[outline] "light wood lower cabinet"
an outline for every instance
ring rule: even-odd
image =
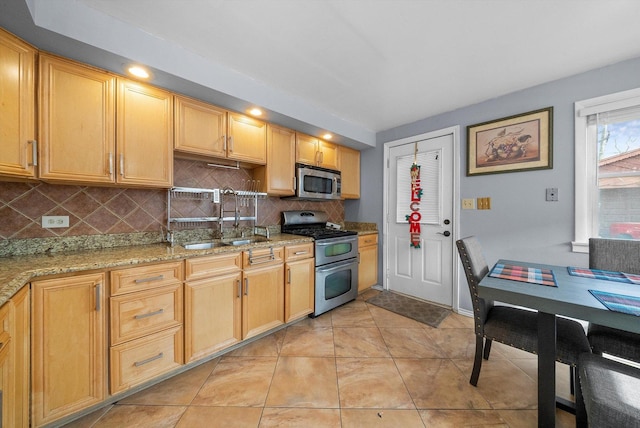
[[[168,372],[181,366],[183,361],[183,335],[182,326],[178,326],[152,334],[115,346],[111,347],[110,352],[111,376],[111,390],[113,394],[123,391]]]
[[[285,321],[287,323],[313,313],[314,309],[315,295],[315,274],[314,243],[304,243],[306,244],[294,245],[285,247]]]
[[[359,292],[377,284],[378,280],[378,234],[368,234],[359,236],[358,248],[359,252],[358,283],[358,290]]]
[[[30,382],[30,327],[31,323],[30,316],[30,290],[28,286],[25,286],[9,300],[12,309],[11,319],[11,328],[13,359],[12,370],[14,374],[14,400],[13,404],[14,414],[13,420],[3,426],[13,427],[18,428],[22,427],[27,428],[29,426]]]
[[[15,403],[16,399],[15,392],[15,381],[13,368],[14,356],[12,339],[11,334],[11,304],[4,304],[0,310],[0,387],[3,393],[2,412],[2,418],[1,420],[2,426],[11,426],[15,418]]]
[[[32,282],[32,313],[33,317],[32,334],[32,422],[34,426],[40,426],[104,401],[106,394],[106,316],[105,273],[91,273],[80,275]]]
[[[241,341],[242,337],[242,292],[241,288],[242,276],[242,252],[201,257],[186,260],[185,305],[185,361],[190,362],[200,359]]]
[[[181,366],[184,360],[183,329],[183,261],[145,265],[117,270],[111,272],[110,324],[111,339],[110,358],[110,392],[113,394],[121,392]]]

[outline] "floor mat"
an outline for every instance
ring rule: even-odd
[[[388,291],[384,291],[366,301],[366,302],[393,312],[405,316],[433,327],[437,328],[442,321],[451,313],[451,310],[447,309],[412,298]]]

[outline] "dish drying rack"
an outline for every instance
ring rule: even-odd
[[[258,207],[257,200],[267,198],[267,193],[257,191],[260,185],[260,181],[252,180],[243,181],[244,190],[235,190],[230,187],[218,189],[180,187],[173,187],[167,191],[167,230],[171,231],[176,227],[181,229],[186,228],[202,227],[206,223],[217,223],[221,231],[225,222],[232,222],[237,229],[239,221],[254,221],[254,227],[258,216]],[[190,217],[172,216],[172,202],[177,200],[208,201],[212,204],[211,209],[212,216]],[[228,208],[231,203],[233,203],[233,211]],[[229,200],[229,195],[233,195],[233,201]],[[219,209],[215,208],[213,204],[219,204]],[[215,215],[216,211],[220,214]]]

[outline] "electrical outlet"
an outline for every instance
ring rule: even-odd
[[[546,201],[558,201],[558,188],[547,188],[546,191]]]
[[[42,216],[42,228],[60,228],[69,227],[69,216]]]
[[[462,209],[468,210],[472,210],[475,209],[475,199],[471,198],[467,198],[469,199],[462,199]]]

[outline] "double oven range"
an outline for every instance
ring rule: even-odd
[[[309,316],[314,317],[355,299],[358,293],[358,240],[357,233],[352,231],[338,230],[327,227],[328,216],[326,212],[320,211],[283,211],[281,232],[299,235],[313,237],[315,244],[315,311]]]

